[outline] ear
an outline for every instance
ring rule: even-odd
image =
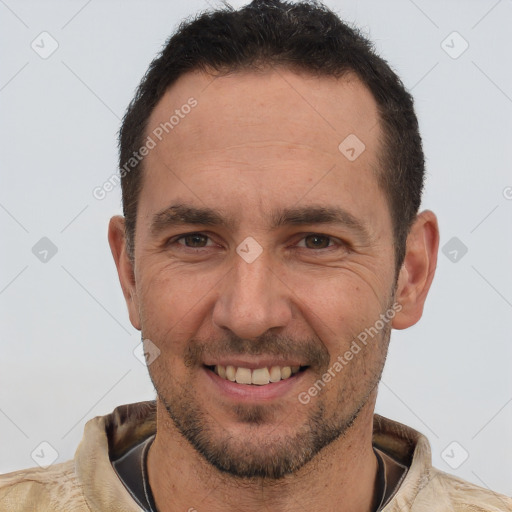
[[[417,323],[422,316],[424,304],[433,279],[437,263],[437,258],[439,243],[439,230],[436,216],[433,212],[426,210],[418,215],[409,233],[406,244],[406,254],[399,274],[395,299],[403,307],[395,316],[391,326],[396,329],[405,329]]]
[[[137,330],[141,330],[140,322],[138,302],[136,290],[134,268],[128,254],[125,235],[125,219],[121,216],[115,216],[110,219],[108,231],[108,239],[111,250],[116,266],[121,286],[128,309],[130,321]]]

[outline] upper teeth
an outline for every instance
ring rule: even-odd
[[[221,365],[216,365],[214,371],[222,378],[241,384],[247,384],[264,385],[270,382],[277,382],[288,378],[299,371],[300,366],[284,366],[286,367],[273,366],[269,368],[265,367],[251,370],[251,369],[229,365],[225,366]]]

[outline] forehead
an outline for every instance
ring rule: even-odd
[[[371,93],[354,74],[348,73],[341,78],[314,76],[281,68],[275,68],[264,71],[251,71],[235,72],[224,76],[214,75],[198,71],[186,73],[165,93],[150,116],[147,133],[167,123],[167,129],[162,134],[178,153],[194,154],[199,147],[201,152],[232,149],[236,151],[236,145],[245,145],[249,150],[251,144],[268,143],[295,145],[330,154],[336,157],[340,156],[339,146],[349,135],[356,135],[368,149],[376,149],[380,129],[376,102]],[[187,104],[192,100],[198,104],[190,112]],[[369,150],[364,156],[367,161],[374,152]]]
[[[378,145],[380,130],[376,102],[367,88],[352,74],[342,78],[316,77],[283,69],[274,69],[263,72],[246,71],[220,76],[200,72],[186,73],[165,93],[150,116],[146,135],[155,140],[155,148],[145,157],[143,185],[139,203],[139,214],[148,220],[156,211],[165,208],[176,199],[194,206],[214,207],[263,227],[268,211],[292,207],[298,204],[340,204],[355,216],[366,219],[366,224],[386,224],[388,219],[381,212],[388,205],[377,185],[375,170],[378,165]]]

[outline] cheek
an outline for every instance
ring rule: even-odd
[[[146,271],[140,277],[140,286],[138,291],[141,313],[141,318],[144,335],[149,334],[163,341],[172,341],[174,346],[178,346],[180,341],[194,335],[197,329],[198,323],[206,313],[208,298],[208,291],[214,289],[215,283],[219,280],[211,279],[202,273],[172,269],[145,262]]]
[[[342,273],[329,279],[315,280],[302,279],[294,288],[295,296],[299,297],[298,302],[303,317],[309,325],[320,338],[333,358],[345,351],[352,341],[367,328],[373,325],[383,311],[382,298],[378,299],[373,288],[354,274],[348,273]]]

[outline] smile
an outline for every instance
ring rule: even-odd
[[[299,372],[304,370],[308,367],[292,366],[276,366],[257,368],[253,369],[228,365],[224,366],[219,364],[214,366],[207,366],[208,369],[216,374],[223,379],[239,384],[263,386],[272,383],[287,379]]]

